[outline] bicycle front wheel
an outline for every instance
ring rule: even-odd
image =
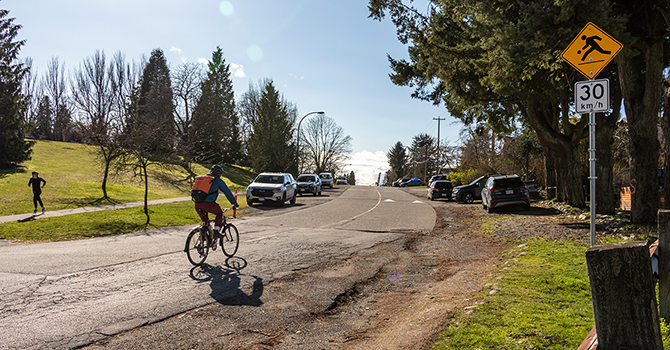
[[[239,245],[239,234],[237,228],[232,224],[227,224],[224,228],[221,233],[223,237],[220,240],[220,244],[222,248],[223,253],[228,257],[234,256],[238,249]]]
[[[201,233],[200,228],[196,228],[190,232],[187,238],[185,250],[188,258],[191,263],[195,266],[200,266],[204,262],[208,255],[209,249],[205,235]]]

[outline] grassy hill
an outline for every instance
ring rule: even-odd
[[[66,209],[98,205],[111,204],[106,200],[101,200],[103,194],[101,189],[102,169],[96,158],[96,147],[78,144],[50,141],[38,141],[34,146],[32,159],[16,169],[0,170],[0,216],[33,212],[32,189],[27,186],[32,171],[38,171],[47,182],[42,195],[44,203],[48,210]],[[187,172],[180,166],[158,167],[150,167],[149,200],[167,198],[189,196],[191,186]],[[128,173],[109,177],[107,191],[112,203],[143,201],[144,188],[140,178]],[[248,169],[234,166],[224,166],[224,180],[232,190],[243,190],[254,176]],[[208,168],[195,164],[193,171],[198,175],[207,173]]]

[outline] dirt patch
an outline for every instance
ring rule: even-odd
[[[556,239],[588,240],[588,226],[553,208],[534,207],[529,211],[511,210],[488,214],[478,205],[466,205],[449,202],[431,202],[437,213],[436,229],[426,234],[409,233],[402,238],[361,251],[344,260],[333,261],[298,271],[269,283],[264,288],[260,305],[227,305],[223,301],[109,338],[87,347],[91,349],[397,349],[429,349],[438,333],[446,327],[453,313],[474,303],[469,299],[489,282],[491,269],[501,262],[498,254],[525,237],[540,236]]]

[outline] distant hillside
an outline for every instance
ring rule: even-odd
[[[32,159],[16,169],[0,170],[0,215],[27,213],[33,210],[31,189],[27,185],[32,171],[38,171],[47,182],[42,197],[48,210],[65,209],[110,203],[99,199],[103,196],[101,188],[102,175],[100,163],[96,159],[96,147],[78,144],[50,141],[37,141],[33,149]],[[183,167],[174,165],[150,167],[149,200],[156,199],[188,196],[190,191],[190,182],[189,175]],[[111,175],[107,187],[108,194],[114,203],[142,201],[144,188],[140,178],[129,174]],[[224,166],[223,178],[232,190],[243,190],[254,177],[250,169],[234,166]],[[197,175],[203,175],[207,173],[209,166],[194,165],[192,170]]]

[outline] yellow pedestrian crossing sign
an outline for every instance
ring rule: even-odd
[[[562,58],[590,80],[593,80],[622,49],[624,46],[615,39],[592,23],[590,21],[573,40],[570,44],[561,54]]]

